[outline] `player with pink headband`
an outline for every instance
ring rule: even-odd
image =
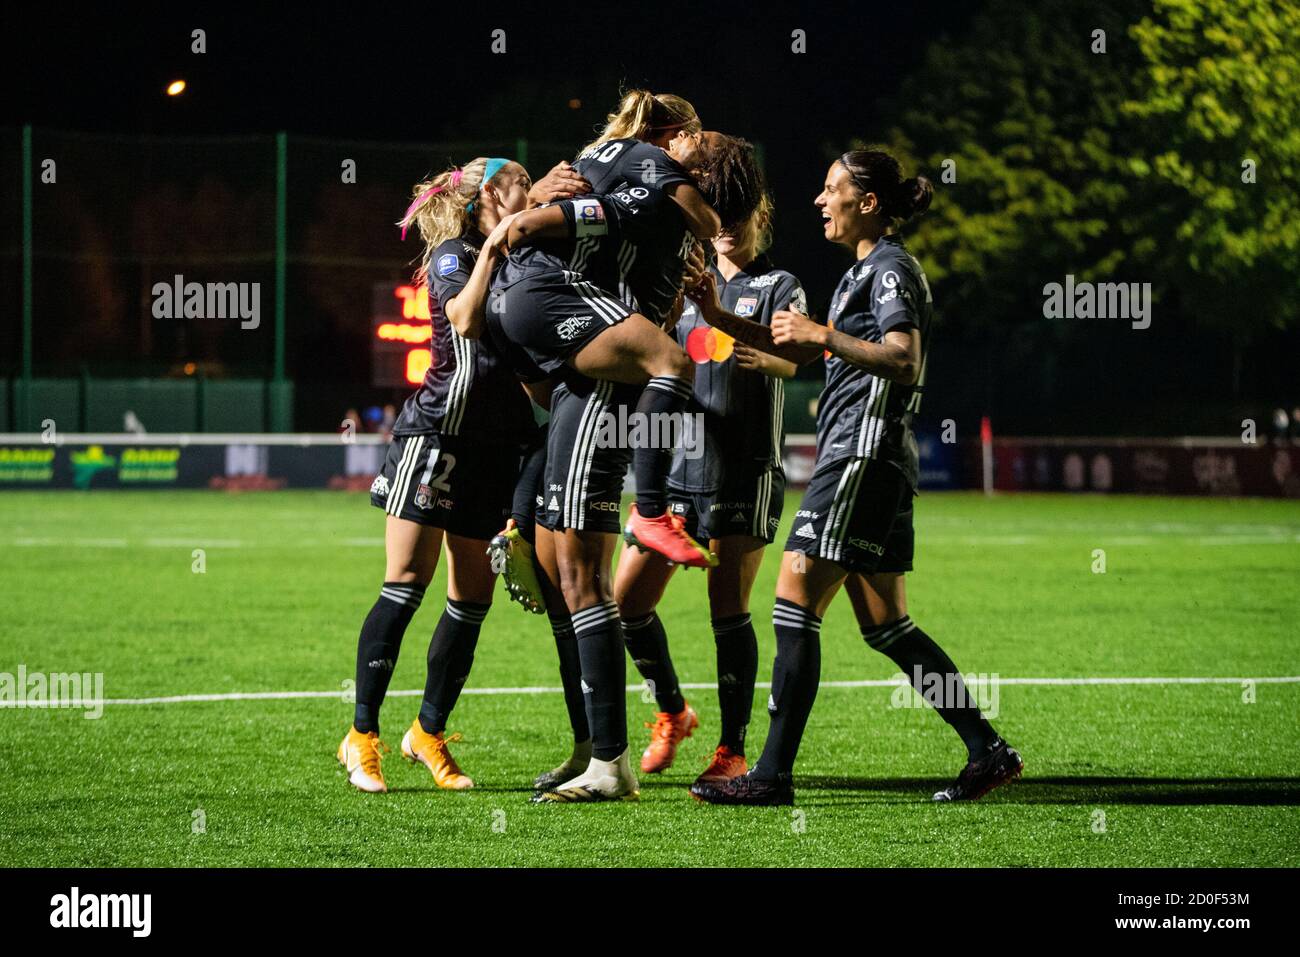
[[[473,786],[448,751],[445,726],[470,670],[481,625],[490,607],[495,577],[487,552],[488,542],[508,517],[521,456],[540,440],[528,396],[489,339],[481,338],[491,277],[503,258],[502,244],[511,219],[527,207],[585,192],[589,184],[562,163],[534,186],[522,165],[505,158],[480,157],[459,168],[449,169],[413,187],[414,199],[400,221],[403,236],[414,225],[425,244],[416,278],[429,289],[431,363],[419,388],[409,397],[395,423],[386,462],[371,487],[371,502],[386,511],[386,569],[379,596],[362,626],[357,648],[355,713],[352,726],[337,751],[353,785],[366,792],[386,792],[378,718],[405,632],[434,573],[445,540],[448,556],[447,602],[428,649],[426,685],[418,716],[402,738],[402,754],[427,767],[438,787],[457,790]],[[539,390],[535,397],[544,406],[550,397]]]

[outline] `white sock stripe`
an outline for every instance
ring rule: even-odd
[[[752,619],[750,615],[746,614],[743,619],[721,627],[715,624],[713,626],[713,630],[715,635],[727,634],[734,631],[743,629],[752,626]]]
[[[575,630],[592,621],[602,621],[618,617],[618,609],[616,604],[612,602],[603,602],[603,603],[581,610],[573,614],[572,620]]]
[[[380,597],[404,606],[414,608],[418,608],[421,602],[422,594],[415,594],[396,592],[386,588],[381,590]]]
[[[625,630],[637,630],[649,626],[655,618],[655,613],[651,613],[634,619],[623,618],[623,623]]]
[[[618,620],[617,610],[584,620],[580,623],[575,623],[574,629],[575,635],[580,636],[587,632],[602,629],[612,624],[617,624]]]
[[[803,615],[798,615],[778,609],[773,612],[773,626],[783,625],[806,630],[820,631],[821,621],[813,616]]]
[[[446,613],[463,622],[471,624],[482,624],[488,613],[487,609],[481,610],[473,610],[449,601],[445,607]]]
[[[671,376],[651,377],[645,388],[689,399],[692,393],[692,386],[682,378]]]

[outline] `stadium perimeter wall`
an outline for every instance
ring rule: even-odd
[[[387,447],[384,436],[369,434],[187,434],[57,433],[0,433],[0,490],[43,489],[190,489],[271,490],[285,488],[366,490],[379,470]],[[1247,443],[1231,439],[1186,437],[1177,439],[1003,438],[993,441],[994,490],[1277,497],[1300,498],[1300,441]],[[978,489],[983,486],[982,451],[978,442],[944,444],[934,434],[920,433],[921,489]],[[815,459],[815,436],[797,433],[786,438],[785,462],[790,488],[802,488],[811,474]]]

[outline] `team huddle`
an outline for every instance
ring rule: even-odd
[[[968,763],[935,800],[972,800],[1019,775],[1024,763],[982,716],[949,656],[908,617],[904,581],[912,566],[917,452],[909,421],[920,403],[933,302],[924,272],[896,234],[897,226],[929,207],[933,188],[923,176],[904,180],[895,158],[879,150],[850,150],[833,163],[816,198],[826,239],[854,250],[856,260],[834,291],[826,324],[811,318],[800,282],[768,259],[773,208],[751,143],[704,128],[689,101],[639,90],[627,93],[597,139],[536,182],[512,159],[481,157],[417,185],[401,226],[417,228],[425,246],[417,279],[429,288],[432,360],[421,387],[405,402],[371,500],[387,512],[385,580],[358,638],[355,718],[337,753],[354,787],[385,792],[378,717],[404,634],[446,549],[448,594],[428,649],[426,684],[418,715],[402,737],[401,754],[427,768],[441,789],[473,787],[449,751],[448,721],[468,677],[498,576],[525,610],[547,614],[554,637],[573,744],[568,757],[535,779],[535,803],[572,803],[637,799],[626,716],[626,654],[654,693],[657,711],[639,772],[664,772],[700,719],[682,694],[657,606],[679,566],[704,568],[717,663],[718,745],[689,792],[709,804],[792,804],[793,766],[820,681],[820,620],[841,585],[849,595],[866,644],[890,657],[915,685],[934,675],[958,693],[933,704],[967,746]],[[783,380],[823,356],[827,381],[818,408],[816,464],[785,545],[772,613],[777,648],[768,703],[770,726],[761,756],[750,767],[744,746],[760,664],[749,599],[766,547],[774,542],[783,506]],[[686,424],[690,442],[608,441],[609,422]],[[630,469],[636,490],[626,523],[621,520],[622,494]]]

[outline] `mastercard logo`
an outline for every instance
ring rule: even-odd
[[[686,352],[695,363],[702,364],[710,361],[722,362],[731,357],[734,349],[734,338],[725,333],[710,327],[698,327],[691,330],[687,337]]]

